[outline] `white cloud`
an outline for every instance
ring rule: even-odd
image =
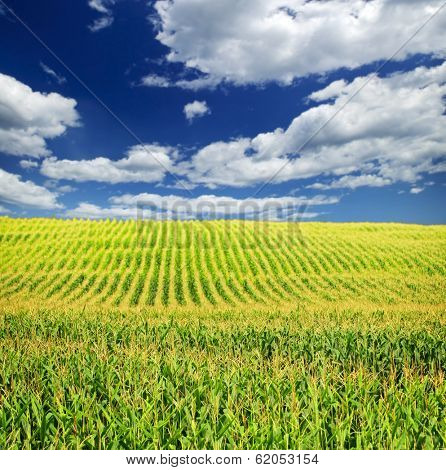
[[[161,185],[160,183],[160,186],[164,186],[167,188],[181,190],[191,191],[197,187],[198,185],[183,180],[179,180],[174,183],[175,184],[165,185]]]
[[[171,82],[166,78],[162,76],[152,74],[146,76],[142,78],[141,83],[143,85],[148,87],[152,87],[167,88],[172,86]]]
[[[62,135],[68,127],[73,127],[79,125],[78,121],[79,117],[75,108],[77,104],[75,100],[66,98],[56,93],[45,94],[38,92],[34,92],[31,88],[12,77],[0,73],[0,152],[18,156],[40,157],[51,155],[46,146],[46,139],[51,139]]]
[[[141,85],[149,87],[168,88],[176,87],[188,90],[196,91],[203,88],[215,88],[219,85],[219,80],[215,78],[211,77],[203,77],[190,80],[182,79],[174,81],[171,80],[166,77],[154,74],[150,74],[141,78]]]
[[[23,207],[26,207],[42,209],[55,209],[64,207],[57,201],[57,195],[51,192],[46,188],[37,185],[30,181],[22,181],[19,175],[13,174],[0,169],[0,200],[4,202]]]
[[[62,84],[66,82],[66,78],[64,76],[60,75],[59,75],[52,69],[42,62],[39,63],[41,64],[39,64],[43,71],[54,79],[55,79],[58,84]]]
[[[57,186],[55,189],[56,192],[64,194],[74,192],[78,189],[74,187],[69,185],[60,185],[62,186]]]
[[[114,0],[89,0],[88,3],[89,7],[95,10],[100,13],[105,14],[109,14],[111,11],[108,7],[107,5],[112,5],[115,3]]]
[[[196,100],[192,102],[185,105],[183,111],[188,121],[191,122],[195,119],[211,113],[206,101],[198,101]]]
[[[410,189],[410,193],[415,195],[420,193],[424,191],[424,188],[416,187],[414,187]]]
[[[94,21],[91,25],[88,26],[91,32],[96,32],[108,27],[113,23],[114,19],[111,7],[115,4],[115,0],[89,0],[88,3],[89,7],[102,14],[102,16]]]
[[[110,198],[111,206],[106,208],[84,202],[74,209],[66,211],[66,215],[70,217],[95,218],[105,218],[109,217],[124,218],[136,218],[138,212],[137,207],[143,208],[142,214],[143,218],[166,220],[177,219],[183,220],[202,219],[241,218],[252,220],[274,220],[283,221],[317,217],[319,212],[305,212],[306,206],[321,206],[339,203],[339,197],[328,197],[319,195],[312,198],[299,197],[260,198],[237,199],[230,197],[226,197],[211,195],[205,195],[194,198],[186,198],[172,195],[166,196],[144,193],[136,195],[127,194]]]
[[[96,32],[111,26],[114,21],[114,20],[113,16],[104,16],[98,19],[97,19],[90,25],[88,27],[91,32]]]
[[[31,160],[21,160],[19,163],[21,167],[21,168],[26,169],[36,168],[39,166],[38,162]]]
[[[78,189],[74,187],[69,185],[59,185],[59,184],[57,180],[48,180],[44,182],[44,187],[48,189],[52,190],[57,193],[62,194],[74,192]]]
[[[5,207],[1,205],[0,206],[0,214],[10,214],[11,212],[10,210]],[[1,10],[0,12],[1,14]]]
[[[42,162],[41,173],[49,178],[58,180],[63,179],[81,182],[94,181],[114,184],[132,182],[159,182],[163,179],[167,171],[172,169],[173,158],[178,154],[174,148],[160,146],[152,144],[134,146],[129,149],[126,157],[116,161],[104,157],[100,157],[90,160],[59,160],[55,157],[47,158]]]
[[[365,185],[377,186],[399,181],[412,183],[420,179],[423,173],[432,173],[445,170],[446,142],[446,119],[443,97],[446,93],[446,63],[430,69],[421,67],[409,72],[396,74],[386,78],[374,77],[350,103],[300,151],[299,150],[370,77],[358,77],[350,83],[343,81],[337,82],[309,96],[317,104],[293,120],[287,129],[278,129],[249,138],[215,142],[199,150],[190,161],[178,163],[176,172],[186,177],[192,183],[206,185],[211,188],[222,185],[243,187],[270,181],[275,173],[274,183],[321,176],[340,177],[350,175],[348,179],[341,180],[333,186],[352,188]]]
[[[159,0],[154,4],[158,15],[154,21],[159,31],[157,39],[171,50],[166,60],[182,63],[188,68],[200,71],[206,76],[201,82],[195,82],[193,86],[214,86],[216,82],[228,81],[235,84],[260,83],[275,80],[289,85],[295,78],[315,73],[322,74],[342,67],[353,68],[379,60],[390,58],[442,4],[443,0],[333,0],[327,1],[311,0],[226,0],[221,2],[210,0]],[[397,58],[401,60],[415,53],[435,54],[445,54],[444,32],[446,28],[446,15],[439,15],[411,40]]]
[[[341,189],[345,188],[354,190],[355,189],[366,186],[373,187],[381,187],[389,185],[393,183],[393,180],[388,178],[384,178],[380,176],[372,174],[357,175],[359,176],[351,175],[346,175],[342,177],[327,184],[320,183],[316,183],[308,186],[308,188],[320,190],[335,189]]]
[[[67,217],[74,218],[87,218],[91,219],[112,218],[136,218],[136,209],[134,208],[113,207],[107,208],[103,208],[94,204],[82,202],[76,208],[66,211],[65,214]]]

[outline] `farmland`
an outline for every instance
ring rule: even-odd
[[[262,223],[234,221],[182,222],[89,221],[48,219],[13,219],[0,217],[0,448],[218,448],[350,448],[446,448],[446,227],[387,224]]]

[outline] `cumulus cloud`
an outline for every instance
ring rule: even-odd
[[[328,197],[319,195],[312,198],[301,197],[259,198],[236,199],[231,197],[226,197],[211,195],[203,195],[196,198],[187,198],[173,195],[165,196],[154,194],[143,193],[136,195],[127,194],[110,198],[111,206],[105,208],[89,203],[82,203],[76,208],[65,212],[68,217],[97,218],[105,218],[109,217],[124,218],[136,218],[139,210],[143,218],[162,220],[220,219],[233,218],[240,218],[252,220],[263,220],[292,221],[303,218],[314,218],[320,214],[316,212],[307,212],[303,210],[308,206],[321,206],[339,203],[338,197]]]
[[[5,207],[1,205],[0,206],[0,214],[4,215],[5,214],[10,214],[11,212],[10,210]],[[1,14],[1,9],[0,12]]]
[[[198,101],[196,100],[192,102],[185,105],[183,111],[187,120],[191,122],[195,119],[207,115],[205,114],[210,114],[210,110],[206,102],[207,101]]]
[[[445,170],[446,142],[446,117],[443,97],[446,93],[446,62],[439,66],[431,68],[420,67],[410,72],[400,73],[384,78],[374,77],[362,90],[327,126],[323,126],[370,77],[359,77],[349,83],[342,81],[335,82],[310,96],[316,105],[295,118],[287,128],[259,134],[253,138],[241,138],[230,141],[214,142],[199,150],[190,161],[177,164],[176,171],[195,184],[203,184],[211,188],[222,185],[241,187],[267,182],[275,175],[274,183],[321,176],[341,177],[351,175],[330,185],[340,187],[377,186],[399,181],[412,183],[420,179],[423,173],[432,173]],[[308,142],[309,138],[321,129],[317,136]]]
[[[134,182],[144,182],[149,183],[162,181],[167,172],[172,169],[173,160],[177,155],[177,151],[173,148],[160,146],[152,144],[134,146],[129,149],[126,157],[115,161],[104,157],[100,157],[89,160],[60,160],[55,157],[46,158],[42,163],[41,173],[49,178],[59,180],[63,179],[81,182],[92,181],[103,182],[112,184]]]
[[[57,195],[48,190],[47,188],[37,185],[31,181],[23,181],[19,175],[13,174],[0,169],[0,201],[23,207],[42,209],[59,209],[63,207],[57,200]]]
[[[10,76],[0,73],[0,151],[11,155],[35,157],[48,156],[51,152],[47,149],[46,140],[60,136],[70,127],[79,126],[79,117],[75,108],[77,104],[75,100],[66,98],[56,93],[47,94],[33,91],[30,87]]]
[[[114,20],[113,13],[111,7],[116,3],[115,0],[89,0],[88,3],[89,7],[98,12],[102,15],[91,24],[88,27],[91,32],[96,32],[108,27],[112,24]]]
[[[321,74],[344,67],[352,68],[391,57],[442,4],[443,0],[322,0],[227,0],[223,2],[208,0],[158,0],[154,5],[157,15],[154,22],[158,30],[157,39],[170,49],[167,60],[173,62],[181,62],[188,68],[204,74],[200,82],[194,80],[191,86],[204,87],[225,81],[240,85],[248,83],[262,83],[274,80],[288,85],[296,78],[315,73]],[[429,25],[418,33],[396,58],[400,60],[417,53],[445,55],[444,32],[446,25],[446,15],[439,15]]]
[[[63,76],[58,74],[52,69],[42,62],[40,62],[40,66],[43,71],[51,77],[60,85],[66,82],[66,78]]]

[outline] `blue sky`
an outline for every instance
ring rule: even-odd
[[[145,205],[148,216],[172,218],[208,217],[208,207],[215,217],[229,216],[278,220],[379,221],[446,223],[444,204],[446,193],[446,119],[444,98],[446,94],[446,10],[440,1],[381,0],[357,1],[250,0],[217,2],[210,0],[141,1],[137,0],[80,0],[76,2],[5,0],[0,5],[0,213],[13,216],[109,217],[134,217],[138,202]],[[20,23],[24,22],[48,47],[113,112],[114,116]],[[381,66],[377,77],[371,76]]]

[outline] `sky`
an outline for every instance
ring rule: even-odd
[[[446,224],[446,7],[443,0],[224,0],[78,0],[74,2],[55,0],[0,0],[0,215],[18,217],[135,218],[137,214],[156,219],[234,218],[286,221],[369,221]]]

